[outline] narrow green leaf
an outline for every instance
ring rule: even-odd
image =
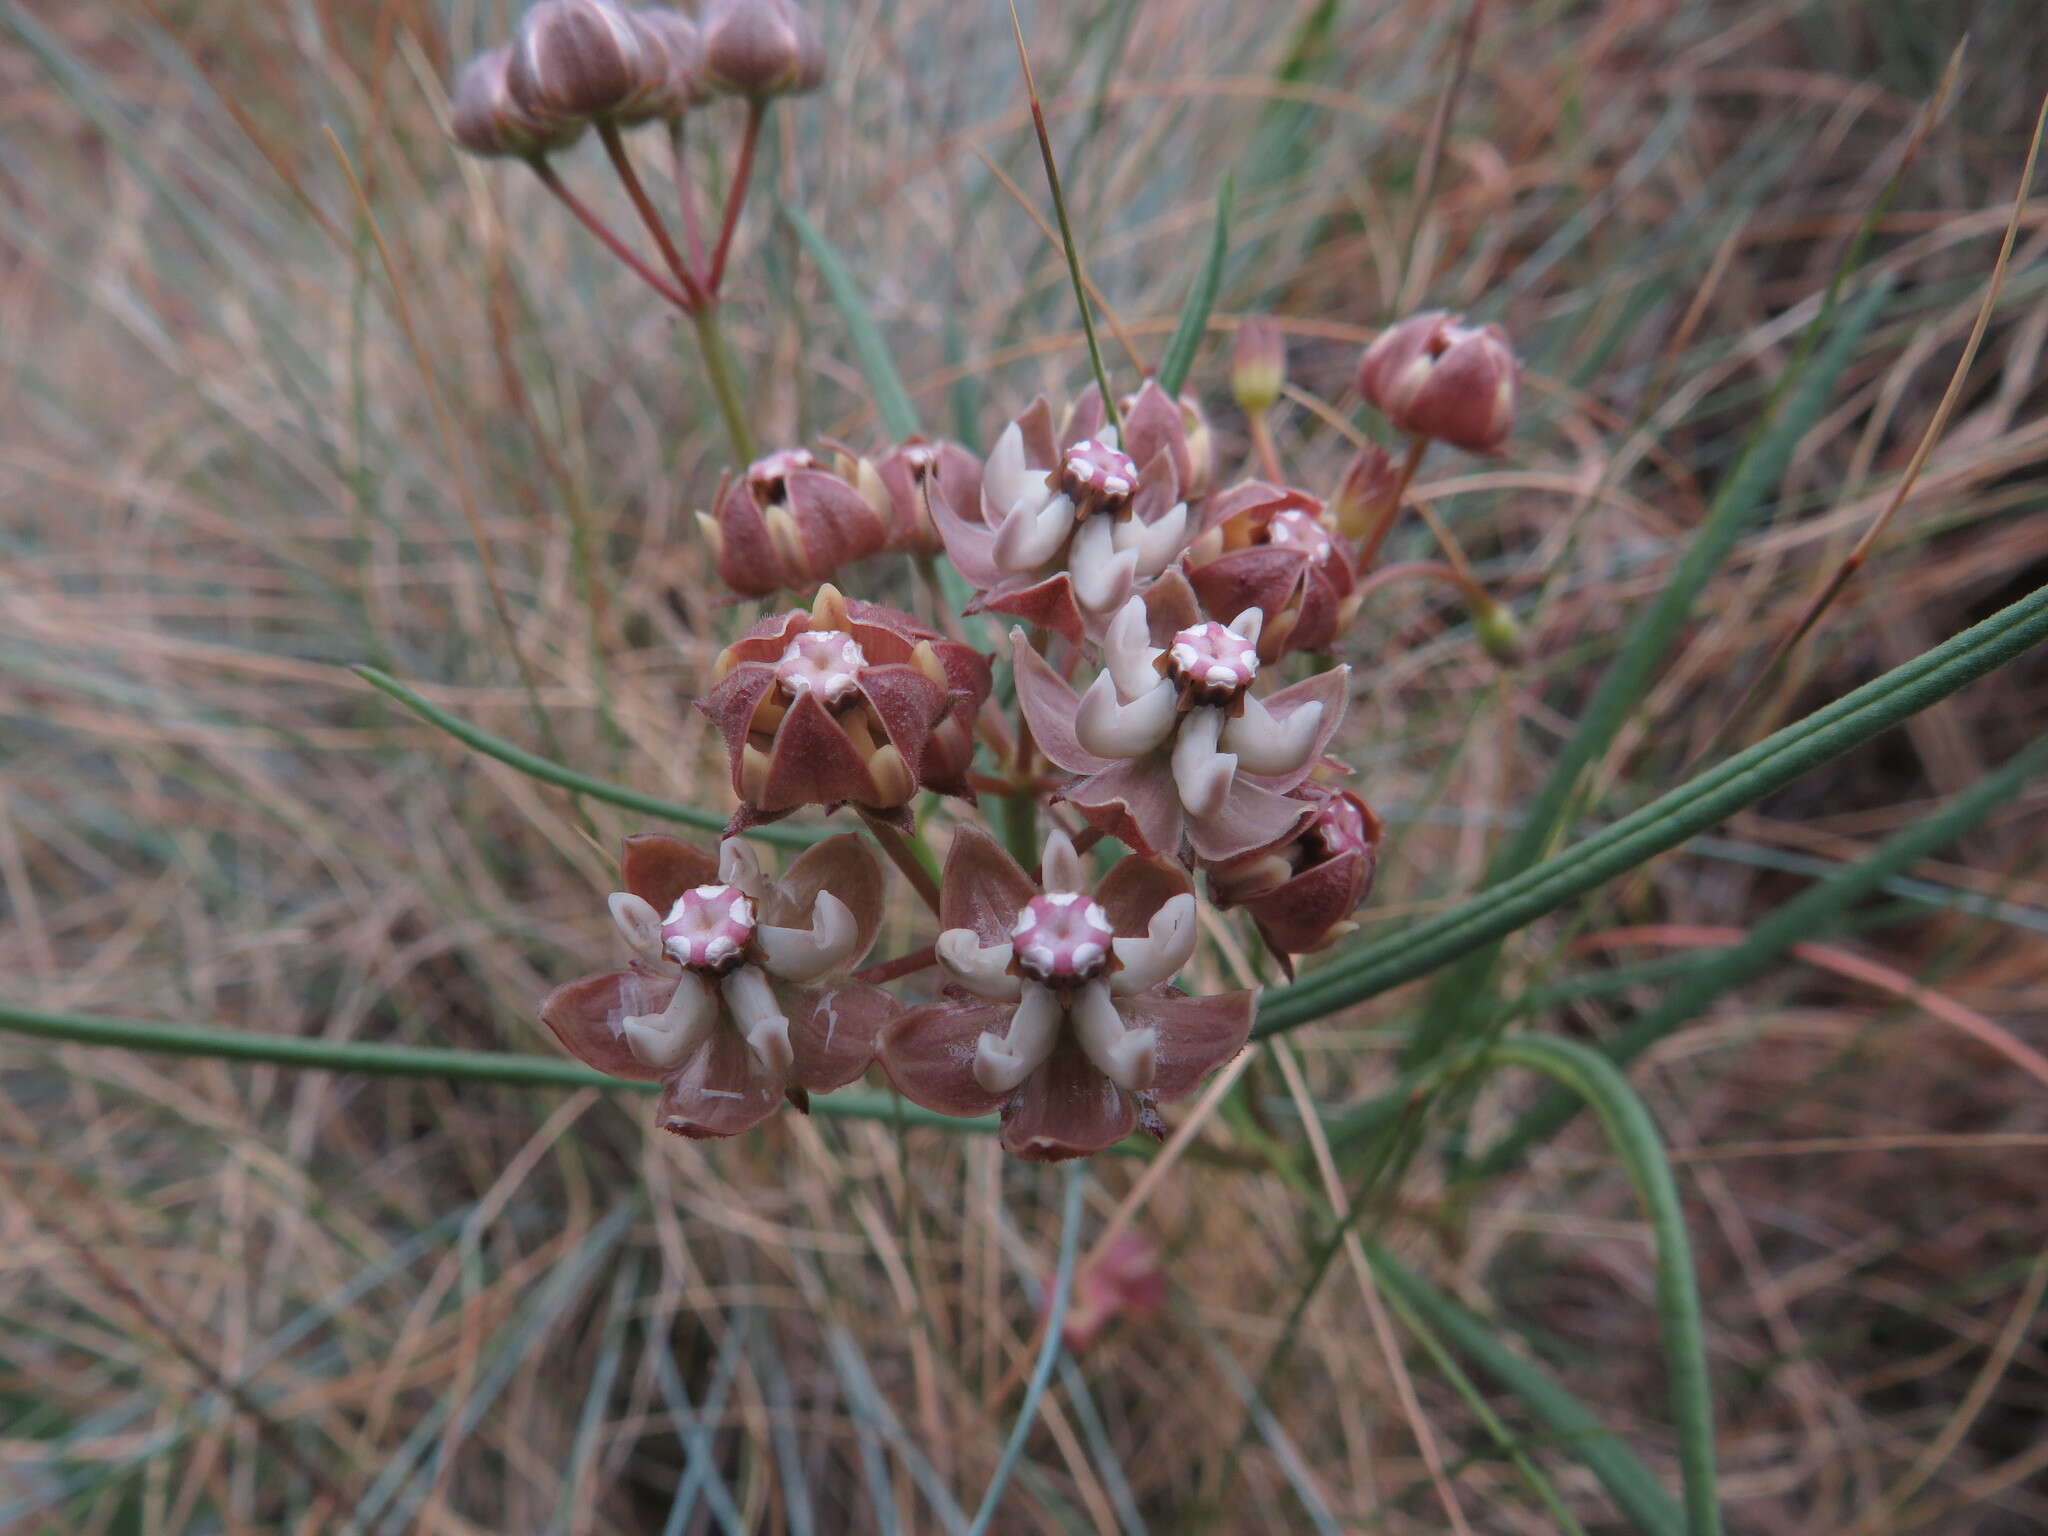
[[[1265,994],[1255,1036],[1290,1029],[1421,976],[1528,923],[1708,828],[1794,779],[1937,702],[2048,638],[2048,587],[2043,587],[1973,627],[1739,753],[1539,865],[1445,912],[1355,950],[1293,984]]]
[[[709,831],[722,832],[729,819],[724,814],[654,796],[594,778],[522,749],[436,706],[389,675],[371,666],[357,666],[353,670],[371,685],[467,745],[534,778],[618,806]],[[832,834],[829,829],[772,824],[748,828],[743,835],[782,847],[805,848]]]
[[[1716,1490],[1714,1424],[1700,1303],[1682,1206],[1660,1136],[1648,1110],[1615,1065],[1597,1051],[1574,1042],[1531,1035],[1509,1035],[1490,1046],[1485,1059],[1488,1064],[1521,1066],[1543,1073],[1593,1109],[1650,1218],[1657,1255],[1655,1288],[1673,1418],[1677,1431],[1689,1536],[1717,1536],[1721,1528]]]
[[[1760,921],[1743,941],[1724,950],[1687,974],[1660,1005],[1601,1046],[1607,1057],[1624,1064],[1699,1015],[1717,996],[1758,976],[1797,943],[1828,929],[1842,912],[1909,866],[1976,826],[2019,791],[2028,777],[2048,764],[2048,736],[2036,741],[2005,765],[1955,796],[1936,814],[1912,823],[1886,840],[1866,858],[1782,904]],[[1528,1110],[1502,1140],[1479,1160],[1474,1173],[1486,1177],[1510,1167],[1534,1144],[1549,1137],[1572,1118],[1577,1108],[1568,1095],[1553,1093]]]
[[[1228,251],[1228,228],[1234,197],[1233,178],[1226,176],[1217,199],[1216,213],[1209,249],[1157,369],[1157,380],[1168,395],[1179,395],[1206,333],[1208,319],[1220,287]]]
[[[1436,1289],[1379,1243],[1368,1242],[1365,1249],[1376,1279],[1392,1295],[1426,1319],[1432,1328],[1508,1391],[1512,1392],[1560,1444],[1601,1483],[1618,1508],[1649,1536],[1686,1536],[1685,1517],[1668,1493],[1617,1434],[1605,1426],[1588,1407],[1541,1368],[1501,1342],[1487,1321]]]
[[[818,268],[847,329],[860,367],[874,395],[874,403],[887,433],[897,442],[918,432],[918,416],[891,354],[867,308],[863,294],[850,269],[827,238],[801,210],[784,202],[779,208]]]
[[[1764,417],[1715,496],[1704,519],[1658,595],[1630,627],[1542,787],[1528,805],[1521,825],[1502,847],[1486,872],[1489,887],[1512,878],[1536,863],[1564,815],[1586,770],[1603,756],[1640,703],[1705,586],[1724,563],[1759,505],[1779,482],[1796,445],[1824,409],[1844,368],[1891,291],[1882,281],[1860,298],[1809,366],[1784,392],[1782,409]],[[1438,979],[1425,1002],[1422,1021],[1404,1056],[1409,1065],[1427,1060],[1467,1032],[1480,1013],[1498,946],[1478,949]]]

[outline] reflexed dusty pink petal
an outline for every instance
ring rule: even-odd
[[[1198,599],[1179,566],[1170,568],[1141,592],[1145,602],[1149,643],[1157,648],[1166,649],[1178,631],[1195,626],[1203,620],[1203,613]]]
[[[1148,458],[1137,457],[1141,465],[1139,490],[1132,500],[1131,515],[1147,524],[1157,522],[1181,501],[1182,474],[1173,456],[1163,448]]]
[[[1094,1066],[1071,1038],[1063,1037],[1049,1058],[1025,1081],[1004,1117],[1002,1143],[1013,1154],[1033,1161],[1055,1161],[1092,1154],[1123,1139],[1137,1127],[1136,1098],[1117,1087]]]
[[[814,692],[806,692],[793,699],[774,738],[765,785],[756,802],[762,810],[779,811],[812,804],[833,805],[847,800],[872,801],[876,793],[872,775],[846,732]]]
[[[1039,395],[1015,420],[1020,430],[1025,461],[1029,465],[1049,468],[1057,462],[1062,445],[1057,435],[1050,405],[1045,396]]]
[[[1074,645],[1080,645],[1088,636],[1088,622],[1075,597],[1071,578],[1067,572],[1060,571],[1044,579],[1013,581],[1008,579],[984,592],[978,600],[982,610],[1007,614],[1057,633]]]
[[[1018,697],[1039,750],[1058,767],[1080,774],[1098,773],[1115,765],[1117,760],[1099,757],[1083,748],[1076,738],[1073,721],[1079,704],[1075,692],[1032,647],[1021,629],[1013,629],[1011,637]]]
[[[820,989],[781,989],[779,996],[790,1024],[789,1037],[794,1056],[791,1079],[806,1090],[825,1092],[856,1080],[875,1059],[881,1029],[904,1010],[891,994],[877,987],[851,981]]]
[[[1072,402],[1059,430],[1058,449],[1062,451],[1085,439],[1098,438],[1107,420],[1099,387],[1091,382]],[[1033,445],[1030,431],[1026,428],[1026,445],[1028,462],[1051,464],[1057,460],[1057,453],[1043,460],[1029,456]]]
[[[1172,897],[1192,890],[1192,881],[1180,867],[1134,854],[1118,860],[1092,894],[1106,912],[1118,937],[1134,937],[1146,934],[1151,917]]]
[[[991,836],[974,825],[962,825],[955,833],[947,854],[940,885],[940,929],[972,929],[981,947],[989,947],[1008,942],[1020,912],[1039,892],[1036,884]]]
[[[894,1087],[913,1103],[946,1115],[971,1116],[989,1113],[998,1107],[1008,1095],[991,1094],[980,1086],[973,1071],[977,1044],[983,1033],[1004,1034],[1015,1005],[965,1004],[947,1001],[906,1012],[884,1027],[878,1056]]]
[[[932,516],[949,558],[971,585],[984,589],[995,587],[1005,574],[994,560],[994,530],[979,517],[978,505],[963,511],[934,496],[931,505]]]
[[[752,1128],[772,1113],[781,1101],[785,1086],[782,1077],[763,1064],[737,1030],[724,1022],[714,1027],[705,1045],[684,1062],[681,1071],[665,1082],[655,1121],[661,1130],[693,1139],[728,1137]]]
[[[1279,841],[1307,820],[1313,808],[1306,803],[1269,790],[1240,774],[1232,783],[1221,809],[1207,817],[1187,817],[1187,835],[1196,855],[1202,862],[1219,862]]]
[[[802,852],[772,886],[759,911],[759,921],[783,927],[810,928],[816,895],[825,890],[839,898],[853,915],[857,934],[855,947],[845,963],[848,968],[858,964],[872,946],[881,920],[885,893],[885,878],[877,857],[868,843],[856,834],[848,833],[826,838]]]
[[[1157,454],[1166,453],[1172,464],[1176,485],[1188,483],[1191,467],[1185,421],[1179,405],[1153,380],[1147,380],[1121,414],[1123,426],[1123,450],[1140,465],[1147,465]]]
[[[1064,795],[1095,827],[1144,853],[1170,859],[1178,857],[1185,827],[1185,818],[1167,759],[1156,754],[1144,759],[1114,763],[1070,787]]]
[[[625,1038],[622,1026],[625,1017],[661,1013],[674,994],[678,979],[636,970],[624,970],[583,977],[557,988],[543,1002],[539,1015],[568,1052],[585,1064],[612,1076],[638,1080],[656,1080],[662,1075],[639,1061]]]
[[[661,834],[634,834],[624,839],[620,873],[623,889],[647,902],[659,917],[666,918],[678,897],[695,886],[717,882],[719,865],[714,854],[676,838]]]
[[[1293,789],[1305,779],[1323,755],[1342,720],[1348,703],[1349,666],[1341,666],[1324,673],[1318,674],[1264,698],[1261,702],[1274,717],[1283,717],[1311,702],[1319,702],[1324,705],[1313,748],[1300,771],[1279,775],[1245,775],[1241,777],[1261,787],[1283,793]]]
[[[1153,1095],[1163,1102],[1175,1102],[1191,1094],[1208,1076],[1244,1048],[1255,1016],[1258,992],[1251,990],[1191,997],[1169,986],[1119,999],[1119,1006],[1130,1028],[1154,1028],[1157,1036]]]

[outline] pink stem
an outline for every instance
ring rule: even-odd
[[[710,265],[705,286],[714,295],[719,291],[730,246],[747,193],[758,139],[765,112],[765,103],[756,97],[748,102],[746,123],[732,181],[728,189],[720,234]]]
[[[685,156],[685,119],[680,116],[670,120],[669,126],[673,159],[673,174],[684,227],[686,247],[692,271],[699,273],[705,272],[705,256],[692,186]]]
[[[569,190],[546,160],[536,157],[528,161],[544,186],[624,264],[668,301],[687,311],[694,307],[690,298],[667,279],[658,274],[624,244],[622,240],[579,198]]]
[[[648,196],[628,156],[616,122],[605,118],[597,123],[599,135],[609,157],[640,217],[690,302],[687,307],[693,312],[706,306],[707,296],[677,250],[663,222]]]

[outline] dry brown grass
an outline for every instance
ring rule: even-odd
[[[78,6],[0,0],[0,893],[0,969],[11,1001],[319,1036],[546,1051],[534,1000],[608,954],[599,898],[626,815],[569,799],[397,716],[347,669],[374,660],[485,726],[620,782],[722,808],[724,792],[688,700],[727,630],[690,518],[724,462],[716,421],[667,319],[521,176],[454,157],[435,123],[446,61],[505,28],[504,7],[130,0]],[[717,1530],[946,1531],[976,1502],[1010,1427],[1057,1231],[1057,1174],[1003,1163],[988,1140],[788,1115],[737,1144],[678,1144],[651,1131],[643,1099],[319,1075],[8,1041],[0,1060],[0,1527],[36,1532]],[[1431,459],[1424,488],[1483,577],[1521,605],[1536,659],[1503,675],[1434,587],[1389,586],[1358,629],[1352,760],[1398,828],[1368,930],[1470,890],[1634,607],[1658,587],[1930,92],[1961,19],[1907,4],[1495,5],[1427,207],[1411,191],[1454,7],[1347,4],[1295,84],[1278,78],[1309,7],[1043,5],[1026,18],[1095,276],[1139,348],[1157,354],[1198,261],[1220,172],[1240,169],[1239,257],[1218,311],[1287,316],[1299,389],[1339,403],[1357,343],[1399,306],[1430,300],[1485,309],[1528,345],[1535,403],[1502,463]],[[2048,1240],[2048,1087],[1928,1007],[1792,961],[1671,1037],[1635,1074],[1679,1161],[1706,1304],[1730,1529],[1789,1533],[2048,1531],[2048,1356],[2038,1322]],[[1757,668],[1882,505],[1931,418],[1982,296],[2048,60],[2026,6],[1981,6],[1957,95],[1879,225],[1870,260],[1899,290],[1600,777],[1609,810],[1673,783],[1728,719],[1743,741],[1916,653],[2044,580],[2048,200],[2026,204],[2009,281],[1954,419],[1867,569],[1782,677],[1741,703]],[[1443,1373],[1340,1260],[1248,1438],[1243,1404],[1327,1229],[1306,1191],[1260,1169],[1259,1119],[1289,1135],[1287,1075],[1266,1057],[1134,1217],[1168,1254],[1172,1304],[1111,1331],[1052,1389],[996,1530],[1303,1531],[1307,1498],[1343,1530],[1556,1530]],[[771,172],[855,265],[927,419],[990,427],[1038,386],[1071,387],[1085,369],[1058,254],[980,166],[979,149],[1037,188],[1005,18],[986,7],[832,1],[835,82],[793,114]],[[1674,1482],[1642,1215],[1597,1134],[1580,1127],[1518,1177],[1447,1198],[1445,1122],[1372,1222],[1377,1235],[1528,1347]],[[2044,726],[2039,658],[1998,674],[1513,944],[1509,994],[1611,969],[1572,939],[1635,923],[1740,926],[1981,776]],[[2037,1050],[2048,1049],[2048,789],[2038,783],[1839,939]],[[767,438],[876,432],[835,313],[764,196],[742,229],[735,329]],[[1383,1089],[1414,988],[1292,1037],[1304,1085],[1328,1107]],[[1586,1530],[1627,1528],[1573,1455],[1487,1389]],[[1661,995],[1650,979],[1545,1005],[1524,1024],[1594,1038]],[[426,351],[423,376],[323,126],[361,178]],[[501,577],[554,746],[537,726],[491,606],[467,502]],[[1280,434],[1297,478],[1326,486],[1345,449],[1312,408]],[[1087,1173],[1092,1233],[1144,1171],[1103,1157]],[[1478,1141],[1530,1097],[1510,1076],[1471,1106]],[[1200,372],[1230,459],[1245,448],[1213,362]],[[906,909],[882,953],[924,941]]]

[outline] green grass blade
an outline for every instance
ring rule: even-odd
[[[1696,835],[1794,779],[1937,702],[2048,638],[2048,587],[2043,587],[1998,613],[1721,763],[1541,864],[1445,912],[1355,950],[1294,984],[1265,994],[1255,1036],[1287,1030],[1419,977],[1544,915],[1558,906]]]
[[[1766,416],[1717,492],[1705,518],[1657,596],[1632,625],[1541,788],[1526,809],[1525,818],[1491,863],[1486,883],[1496,885],[1535,865],[1566,811],[1586,770],[1603,756],[1643,698],[1704,587],[1724,563],[1753,514],[1780,479],[1796,445],[1827,405],[1839,377],[1891,291],[1881,282],[1863,296],[1784,395],[1782,409]],[[1429,1059],[1469,1030],[1485,994],[1498,947],[1488,946],[1472,953],[1438,980],[1426,1000],[1421,1025],[1406,1052],[1408,1065]]]
[[[1607,1428],[1589,1408],[1542,1369],[1501,1342],[1487,1321],[1436,1289],[1379,1243],[1367,1242],[1367,1255],[1377,1281],[1499,1384],[1520,1399],[1534,1417],[1598,1480],[1618,1508],[1649,1536],[1686,1536],[1686,1517],[1670,1495],[1615,1432]]]
[[[802,211],[786,203],[779,208],[818,269],[845,324],[860,367],[874,395],[874,403],[886,431],[898,442],[919,432],[918,416],[891,354],[867,308],[865,298],[852,273],[829,240]]]
[[[1716,1487],[1714,1422],[1699,1295],[1681,1201],[1661,1139],[1648,1110],[1615,1065],[1597,1051],[1578,1043],[1538,1036],[1506,1036],[1487,1050],[1487,1064],[1521,1066],[1543,1073],[1592,1109],[1651,1219],[1657,1257],[1655,1288],[1673,1418],[1677,1431],[1689,1536],[1717,1536],[1721,1528]]]
[[[1038,1416],[1040,1404],[1063,1348],[1063,1329],[1079,1251],[1086,1178],[1086,1162],[1076,1160],[1065,1171],[1062,1207],[1062,1227],[1057,1265],[1043,1324],[1044,1336],[1010,1435],[968,1531],[968,1536],[987,1536]]]
[[[1217,199],[1216,214],[1208,252],[1158,366],[1157,377],[1160,386],[1170,395],[1179,395],[1206,333],[1208,320],[1220,287],[1228,252],[1228,229],[1234,197],[1233,178],[1226,176]]]
[[[384,672],[370,666],[357,666],[354,671],[371,685],[478,752],[498,760],[535,779],[590,796],[594,799],[708,831],[723,832],[728,817],[716,812],[651,795],[596,779],[512,744],[435,705]],[[748,828],[744,835],[781,847],[805,848],[832,834],[829,829],[796,827],[775,823]]]
[[[2048,764],[2048,737],[2043,737],[1999,769],[1957,795],[1936,814],[1913,823],[1884,841],[1866,859],[1815,885],[1773,910],[1739,943],[1722,951],[1683,978],[1663,1003],[1601,1046],[1608,1057],[1623,1064],[1699,1015],[1718,995],[1757,977],[1795,944],[1829,928],[1846,908],[1863,899],[1897,873],[1965,833],[2018,793],[2028,777]],[[1574,1116],[1577,1106],[1564,1094],[1548,1095],[1524,1114],[1504,1138],[1481,1158],[1474,1172],[1485,1177],[1511,1166],[1534,1144],[1550,1137]]]

